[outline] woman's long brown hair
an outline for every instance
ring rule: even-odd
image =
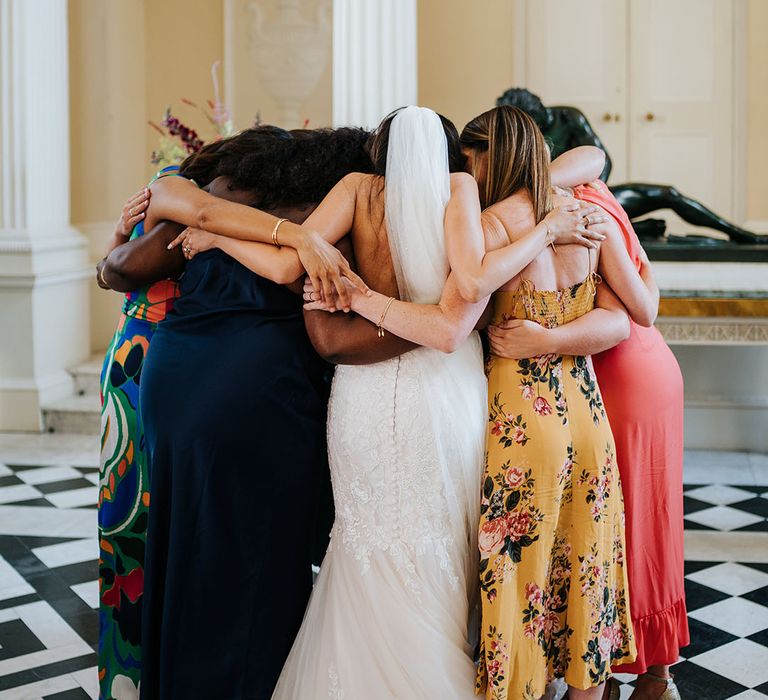
[[[552,208],[551,186],[549,169],[550,154],[541,130],[529,115],[515,107],[504,105],[490,110],[471,120],[462,131],[460,138],[462,146],[478,153],[487,153],[487,171],[484,183],[480,183],[481,206],[485,208],[510,196],[522,188],[527,189],[531,196],[536,223],[540,222]]]

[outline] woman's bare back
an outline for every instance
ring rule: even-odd
[[[539,290],[550,290],[563,289],[584,280],[590,272],[596,270],[599,256],[599,247],[593,250],[580,245],[572,244],[554,248],[548,247],[517,275],[500,289],[507,290],[515,290],[523,280],[530,280]],[[536,224],[529,194],[521,191],[491,206],[483,212],[483,226],[488,250],[499,248],[517,240],[530,231]],[[556,207],[574,202],[573,198],[556,194],[553,203]]]
[[[384,182],[382,177],[373,175],[361,175],[356,183],[355,198],[355,211],[351,236],[358,273],[371,288],[388,296],[398,296],[398,288],[391,255],[384,217]]]

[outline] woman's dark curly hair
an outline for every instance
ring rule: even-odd
[[[369,133],[357,128],[302,130],[287,131],[273,126],[258,126],[241,132],[236,135],[210,144],[186,159],[180,166],[180,173],[204,187],[218,177],[228,177],[230,189],[254,191],[256,198],[255,205],[266,210],[282,206],[296,206],[320,202],[339,180],[351,172],[372,172],[372,165],[366,149]]]

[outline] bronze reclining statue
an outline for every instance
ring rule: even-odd
[[[693,225],[711,228],[725,233],[733,243],[751,245],[768,243],[768,238],[744,229],[729,222],[699,202],[678,191],[675,187],[667,185],[640,183],[627,183],[610,186],[611,191],[632,219],[662,209],[670,209],[687,222]],[[523,88],[511,88],[497,99],[497,105],[509,105],[517,107],[530,114],[542,130],[550,144],[553,159],[564,151],[579,145],[594,145],[606,152],[606,165],[600,179],[607,181],[612,165],[608,152],[583,113],[575,107],[567,106],[545,107],[538,96]],[[664,238],[667,223],[658,218],[632,222],[638,237],[647,240]],[[708,242],[700,239],[702,244]]]

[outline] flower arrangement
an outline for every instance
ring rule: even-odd
[[[149,125],[160,134],[160,140],[159,147],[152,153],[151,162],[159,168],[165,167],[169,165],[181,163],[187,156],[200,150],[206,144],[195,129],[189,127],[180,121],[168,108],[163,119],[159,125],[150,121]],[[207,102],[208,111],[189,100],[182,98],[183,103],[200,110],[205,117],[212,125],[216,134],[216,140],[228,137],[235,132],[230,113],[220,96],[218,73],[220,62],[216,60],[211,69],[214,97]]]

